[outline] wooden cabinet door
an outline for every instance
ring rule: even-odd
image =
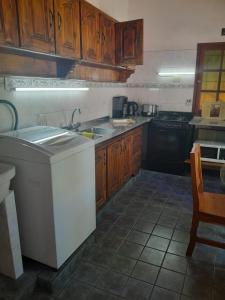
[[[105,64],[115,65],[115,22],[109,17],[107,15],[101,14],[100,16],[100,20],[101,40],[101,62]]]
[[[116,64],[121,65],[143,65],[143,20],[141,19],[139,20],[131,21],[119,23],[116,23]]]
[[[103,205],[105,203],[106,199],[106,148],[99,148],[101,149],[96,149],[96,205],[97,209]]]
[[[121,164],[122,150],[122,146],[121,139],[119,139],[108,146],[107,151],[107,196],[109,197],[115,192],[119,189],[121,181]]]
[[[0,0],[0,45],[13,46],[18,46],[19,42],[18,37],[17,13],[16,4],[16,0]]]
[[[82,1],[81,4],[81,24],[82,46],[82,56],[85,60],[93,62],[99,62],[100,58],[100,42],[99,15],[99,11],[95,7],[88,3]]]
[[[141,167],[142,157],[142,141],[143,129],[144,128],[140,127],[134,130],[133,129],[132,148],[132,173],[133,175],[137,175]]]
[[[56,53],[65,57],[68,57],[78,59],[81,57],[80,48],[80,19],[79,4],[79,0],[55,0],[55,23],[56,45]]]
[[[121,176],[121,183],[123,183],[129,179],[131,177],[132,173],[132,146],[133,138],[131,134],[127,135],[125,135],[122,141],[123,154],[122,157],[121,165],[122,169]]]
[[[17,0],[18,5],[18,9],[19,23],[20,33],[21,47],[24,48],[36,51],[48,53],[55,53],[54,26],[53,0]]]

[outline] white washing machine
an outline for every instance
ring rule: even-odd
[[[23,255],[52,267],[58,269],[69,257],[96,228],[95,185],[95,157],[94,142],[72,132],[57,128],[44,126],[38,126],[10,132],[0,135],[0,161],[10,163],[16,166],[16,176],[13,182],[13,188],[15,192],[22,251]]]

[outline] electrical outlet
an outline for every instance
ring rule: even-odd
[[[222,36],[225,36],[225,28],[222,28],[221,33]]]
[[[187,106],[191,105],[192,101],[192,99],[186,99],[185,105]]]

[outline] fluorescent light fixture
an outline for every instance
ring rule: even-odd
[[[191,76],[195,75],[195,72],[193,71],[175,71],[171,72],[173,71],[169,72],[169,71],[167,72],[160,72],[157,74],[161,77],[179,76]]]
[[[15,90],[19,92],[36,91],[87,91],[90,89],[86,87],[78,87],[64,88],[60,88],[54,87],[56,88],[15,88]]]
[[[151,87],[148,89],[151,91],[159,91],[159,88],[155,88]]]

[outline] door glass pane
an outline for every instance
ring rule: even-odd
[[[203,64],[203,68],[206,69],[219,69],[220,67],[222,55],[222,51],[220,50],[209,50],[205,51],[205,52]]]
[[[203,72],[202,82],[202,86],[201,89],[204,90],[217,90],[218,86],[219,72]]]
[[[208,92],[209,93],[205,92],[202,92],[200,96],[200,109],[202,108],[202,104],[208,102],[208,103],[211,102],[216,101],[216,93],[212,93]]]
[[[219,96],[219,101],[221,101],[225,102],[225,93],[220,93]]]
[[[225,72],[222,72],[221,76],[221,80],[220,89],[221,90],[225,91]]]

